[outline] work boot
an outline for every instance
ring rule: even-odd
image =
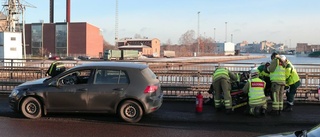
[[[271,115],[276,116],[280,115],[279,110],[273,110],[268,113]]]
[[[292,106],[293,105],[287,104],[283,111],[285,112],[289,112],[293,111]]]
[[[217,107],[216,106],[215,111],[218,112],[222,111],[223,108],[221,107]]]
[[[226,109],[225,113],[226,111],[226,114],[233,114],[235,112],[231,109]]]
[[[262,117],[266,116],[266,112],[267,110],[263,108],[261,110],[261,116],[264,116]]]

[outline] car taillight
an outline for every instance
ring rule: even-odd
[[[148,85],[144,91],[144,93],[151,93],[155,92],[158,88],[158,86],[150,85],[149,86]]]

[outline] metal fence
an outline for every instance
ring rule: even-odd
[[[148,64],[151,69],[155,72],[161,82],[163,90],[166,96],[170,97],[187,98],[194,97],[199,91],[203,93],[204,97],[209,97],[210,95],[206,92],[209,88],[212,81],[212,73],[217,65],[223,65],[232,71],[237,72],[249,71],[253,67],[259,64],[230,64],[226,63],[216,64],[187,63],[158,63],[138,62]],[[29,61],[22,62],[24,66],[17,66],[18,62],[11,61],[11,64],[6,62],[2,62],[2,66],[0,68],[0,91],[11,91],[14,87],[23,82],[36,79],[45,77],[46,70],[50,65],[53,61],[43,60],[27,60]],[[319,97],[318,88],[320,81],[320,65],[303,65],[295,64],[297,70],[301,79],[302,85],[298,89],[296,96],[297,100],[315,101],[319,101]],[[84,63],[80,61],[66,61],[64,62],[67,67],[72,67],[79,64]]]

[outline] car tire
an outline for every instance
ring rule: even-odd
[[[118,110],[118,114],[122,120],[127,121],[125,122],[135,123],[140,121],[143,115],[143,111],[140,105],[136,102],[131,100],[128,100],[126,101],[121,104],[119,109]]]
[[[27,98],[23,100],[21,107],[21,111],[24,116],[28,118],[33,119],[40,118],[42,115],[42,110],[40,102],[35,98],[33,97],[27,97]]]

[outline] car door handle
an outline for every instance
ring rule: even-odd
[[[121,88],[116,88],[112,90],[120,91],[123,91],[125,89]]]
[[[83,89],[78,89],[78,91],[88,91],[88,89],[86,88],[81,88]]]

